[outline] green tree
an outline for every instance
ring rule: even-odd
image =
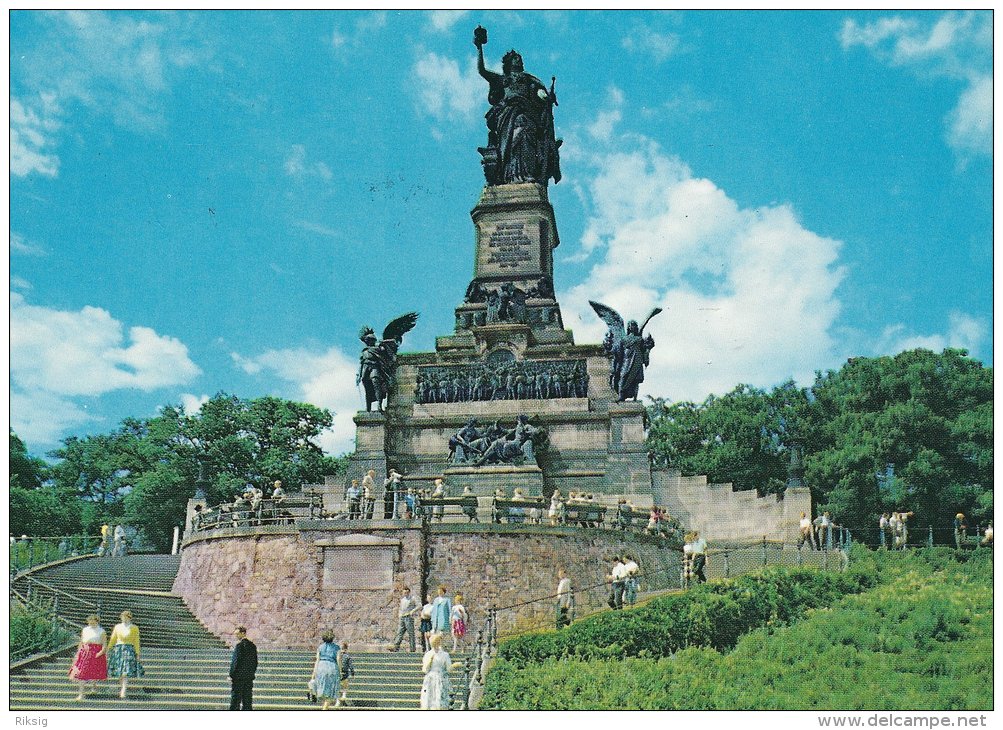
[[[79,503],[74,499],[74,495],[59,491],[56,486],[48,481],[49,469],[44,461],[29,454],[23,441],[11,429],[10,434],[10,485],[9,502],[10,532],[15,535],[44,536],[57,536],[80,533],[81,527],[81,511]]]
[[[714,482],[732,482],[736,489],[756,489],[762,492],[783,490],[792,448],[799,448],[816,510],[828,510],[843,524],[873,528],[882,510],[914,510],[921,521],[947,530],[958,510],[977,520],[990,519],[993,511],[992,372],[962,350],[948,349],[939,354],[918,348],[892,357],[850,359],[841,369],[817,374],[811,388],[800,388],[790,380],[768,392],[742,385],[722,397],[710,396],[701,405],[654,400],[649,407],[649,446],[656,458],[688,474],[706,474]]]

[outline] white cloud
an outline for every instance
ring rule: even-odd
[[[10,426],[26,443],[54,445],[72,429],[83,424],[98,420],[86,412],[86,406],[82,406],[71,399],[41,390],[23,390],[12,387],[10,393]]]
[[[891,325],[884,330],[876,346],[875,355],[894,355],[905,350],[921,348],[939,352],[946,348],[962,348],[974,355],[978,354],[989,330],[985,322],[960,312],[952,312],[949,316],[947,332],[924,335],[911,332],[903,324]]]
[[[11,377],[13,384],[26,391],[40,391],[62,396],[92,396],[123,388],[136,388],[147,391],[187,382],[202,372],[189,358],[186,346],[175,338],[159,335],[148,327],[136,326],[129,328],[127,338],[122,324],[103,309],[87,306],[79,311],[63,311],[28,304],[22,295],[12,292],[10,317]]]
[[[370,36],[387,25],[387,13],[383,11],[369,13],[357,20],[350,29],[340,25],[333,30],[331,40],[333,48],[346,59],[348,58],[347,51],[358,48],[364,43],[368,42]]]
[[[182,406],[186,414],[193,415],[199,412],[203,404],[209,401],[209,396],[206,394],[199,396],[189,393],[182,393],[180,397]]]
[[[333,177],[332,171],[328,165],[320,161],[308,161],[305,146],[300,144],[293,144],[283,164],[283,168],[287,175],[299,179],[310,177],[317,177],[328,183]]]
[[[968,88],[962,93],[957,106],[948,116],[948,140],[951,145],[962,152],[991,155],[992,151],[993,131],[993,78],[987,75],[974,80]]]
[[[467,121],[473,119],[487,93],[487,85],[477,72],[476,61],[471,60],[464,72],[457,61],[428,51],[416,60],[413,70],[420,82],[415,85],[419,92],[419,104],[421,109],[440,121]]]
[[[15,289],[29,290],[33,288],[31,283],[22,277],[15,275],[11,275],[10,280],[10,286]]]
[[[34,172],[49,177],[57,177],[59,165],[59,157],[47,151],[53,144],[52,136],[59,126],[58,122],[51,118],[42,117],[36,112],[29,109],[18,99],[12,97],[10,104],[10,171],[13,176],[24,177]]]
[[[27,240],[24,236],[18,233],[11,232],[10,237],[10,252],[18,254],[32,256],[45,256],[47,252],[44,247],[32,241]]]
[[[661,63],[680,50],[681,44],[680,37],[673,33],[660,33],[646,26],[639,26],[629,35],[622,38],[622,47],[633,53],[641,53],[649,56],[657,63]]]
[[[805,230],[789,205],[742,208],[710,180],[695,177],[683,162],[662,152],[655,142],[636,136],[619,138],[614,146],[593,150],[584,161],[595,173],[583,190],[590,213],[581,245],[584,255],[598,258],[584,281],[558,296],[565,309],[565,322],[581,341],[600,341],[606,328],[587,304],[590,298],[616,308],[626,319],[643,319],[655,305],[665,309],[646,328],[657,341],[641,392],[677,399],[702,400],[707,394],[724,392],[742,382],[768,387],[789,377],[808,382],[816,368],[839,361],[830,331],[841,308],[836,290],[845,273],[838,264],[839,242]]]
[[[622,120],[622,107],[624,99],[623,92],[616,87],[610,87],[607,93],[606,108],[599,111],[594,122],[588,126],[587,131],[592,138],[606,142],[610,141],[616,126]]]
[[[143,130],[159,128],[163,124],[164,96],[169,94],[180,72],[208,57],[206,42],[187,27],[194,16],[174,13],[157,16],[158,22],[136,19],[123,14],[92,11],[38,13],[39,22],[43,29],[33,47],[26,41],[18,47],[20,61],[11,63],[11,174],[21,177],[34,173],[53,177],[58,174],[59,158],[55,152],[61,130],[73,126],[68,123],[75,109],[84,108],[95,114],[108,116],[119,127]],[[18,89],[31,89],[30,96]]]
[[[457,22],[467,15],[469,11],[465,10],[434,10],[428,12],[429,19],[432,29],[441,32],[449,31],[453,26]]]
[[[362,403],[362,397],[355,383],[357,360],[346,355],[335,346],[323,352],[315,352],[304,349],[269,350],[255,357],[246,357],[234,352],[230,355],[239,368],[252,375],[266,373],[274,375],[292,386],[291,397],[333,411],[333,427],[320,435],[319,444],[328,454],[336,455],[353,450],[355,429],[353,418]]]
[[[947,141],[962,157],[973,154],[992,154],[992,14],[988,12],[949,12],[942,15],[931,25],[911,18],[906,19],[896,16],[883,18],[860,26],[852,18],[845,21],[839,35],[843,49],[859,46],[866,48],[878,58],[893,66],[905,67],[920,75],[958,79],[965,83],[957,104],[947,116]]]

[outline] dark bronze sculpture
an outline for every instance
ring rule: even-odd
[[[478,401],[568,398],[586,398],[588,393],[588,375],[584,360],[559,360],[555,361],[516,361],[495,365],[480,363],[468,365],[420,366],[416,379],[415,402],[420,403],[445,403]]]
[[[478,428],[476,419],[472,419],[449,440],[449,453],[451,462],[480,466],[490,464],[505,464],[520,465],[524,463],[535,463],[537,453],[546,441],[547,437],[546,430],[531,424],[527,415],[519,415],[514,428],[506,430],[500,427],[497,421],[483,432]]]
[[[478,50],[478,71],[489,83],[488,101],[492,105],[486,116],[488,131],[488,145],[480,149],[487,184],[494,185],[509,183],[532,182],[546,185],[551,178],[556,184],[561,178],[558,150],[563,141],[555,138],[553,115],[553,107],[557,105],[553,77],[549,91],[536,76],[525,73],[521,55],[512,49],[503,58],[503,74],[488,70],[484,65],[483,46],[487,41],[487,31],[479,25],[474,32],[474,43]]]
[[[644,379],[644,369],[649,363],[649,353],[655,343],[651,335],[643,336],[643,330],[652,317],[664,310],[655,307],[639,327],[635,320],[629,321],[625,331],[622,317],[613,309],[600,303],[589,301],[592,307],[609,328],[603,343],[603,347],[611,361],[610,388],[617,396],[616,402],[621,402],[631,399],[637,400],[639,385]]]
[[[382,412],[396,366],[396,355],[404,335],[414,327],[419,315],[413,312],[401,316],[390,322],[384,329],[381,341],[377,341],[374,330],[367,326],[360,331],[360,338],[365,345],[360,356],[360,368],[355,382],[363,385],[365,392],[366,410],[371,411],[374,402],[378,411]]]

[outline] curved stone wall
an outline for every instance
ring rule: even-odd
[[[263,648],[313,648],[325,630],[332,629],[339,640],[349,640],[360,648],[384,646],[393,639],[397,626],[396,609],[404,584],[417,595],[425,585],[432,594],[440,584],[446,585],[450,596],[463,593],[475,636],[489,606],[503,606],[555,594],[558,567],[566,568],[577,590],[604,581],[612,554],[632,553],[643,570],[654,575],[647,587],[658,588],[678,582],[679,551],[661,539],[618,531],[543,526],[434,524],[423,530],[420,524],[370,520],[364,523],[301,521],[295,527],[237,528],[193,536],[185,541],[174,589],[209,631],[226,638],[238,624],[246,626],[255,642]],[[553,601],[548,599],[500,613],[499,628],[504,632],[550,621],[554,611]],[[578,614],[601,607],[605,591],[598,589],[578,594]]]

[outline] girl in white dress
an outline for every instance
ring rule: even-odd
[[[422,668],[425,673],[420,698],[420,710],[449,710],[451,687],[448,673],[450,668],[460,666],[460,662],[452,663],[449,654],[442,647],[442,635],[437,633],[431,636],[430,641],[431,649],[424,654]]]

